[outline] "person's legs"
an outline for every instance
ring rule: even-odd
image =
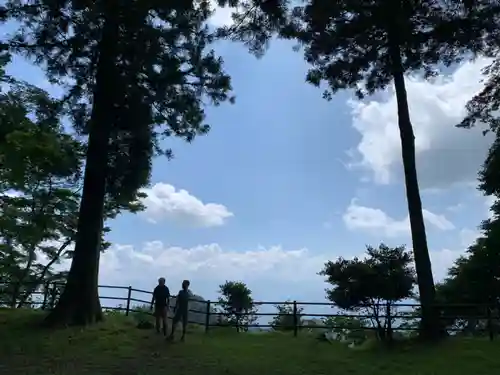
[[[171,332],[169,336],[169,339],[173,339],[174,337],[175,329],[177,324],[179,320],[179,317],[177,313],[176,313],[173,318]]]
[[[155,318],[155,324],[156,332],[159,333],[160,333],[160,329],[161,311],[159,310],[159,306],[155,306],[154,314]]]
[[[184,341],[185,337],[186,330],[188,321],[187,313],[186,313],[182,315],[182,332],[181,341]]]
[[[168,325],[167,316],[167,308],[165,307],[162,312],[162,318],[163,328],[163,332],[164,336],[167,336]]]

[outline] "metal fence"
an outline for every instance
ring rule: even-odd
[[[373,321],[375,316],[367,311],[378,306],[386,314],[379,314],[378,318],[387,321],[391,321],[393,331],[416,331],[418,327],[420,305],[415,303],[401,303],[393,304],[390,309],[386,309],[386,304],[374,305],[367,305],[358,309],[359,313],[344,313],[339,310],[337,313],[313,313],[302,310],[311,307],[336,307],[332,302],[312,302],[290,301],[274,302],[264,301],[252,303],[257,311],[235,314],[244,317],[250,315],[255,318],[285,316],[290,320],[287,329],[297,336],[299,332],[304,329],[310,330],[327,328],[332,329],[352,329],[352,326],[338,325],[306,324],[313,322],[319,323],[317,318],[352,318]],[[500,330],[499,306],[464,304],[454,305],[435,305],[440,311],[442,320],[448,322],[460,320],[464,323],[474,321],[483,323],[473,331],[485,334],[492,340]],[[22,285],[30,292],[30,299],[26,301],[23,306],[19,306],[20,286],[10,283],[0,283],[0,307],[29,307],[49,310],[53,308],[64,286],[64,283],[49,283],[33,288],[27,288],[26,284]],[[137,289],[131,286],[99,285],[99,289],[111,290],[124,292],[122,296],[99,295],[100,300],[105,301],[113,300],[120,302],[114,306],[102,304],[104,310],[120,311],[128,316],[132,313],[152,314],[145,308],[151,304],[152,291]],[[192,299],[190,305],[189,313],[201,314],[203,319],[188,323],[202,325],[206,333],[212,327],[229,326],[222,320],[229,314],[220,308],[220,303],[208,300]],[[270,305],[275,306],[289,306],[289,312],[285,313],[276,312],[272,313],[259,312],[257,308]],[[267,324],[245,324],[243,328],[277,328],[268,322]],[[447,324],[446,330],[450,333],[462,332],[467,331],[463,328]],[[356,329],[371,330],[376,330],[380,328],[375,323],[370,326],[363,326]],[[443,311],[453,311],[462,310],[462,315],[445,315]],[[136,298],[134,294],[138,293],[142,296],[147,295],[148,297]],[[478,315],[463,313],[468,309]],[[194,302],[200,307],[196,309],[191,308]],[[175,306],[169,306],[172,310]]]

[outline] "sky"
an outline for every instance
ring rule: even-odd
[[[244,280],[258,301],[325,301],[326,282],[318,273],[326,261],[363,255],[366,245],[411,245],[394,91],[392,87],[360,102],[348,92],[339,92],[330,102],[322,99],[322,91],[304,83],[308,67],[300,54],[292,50],[292,43],[274,41],[263,58],[257,59],[236,43],[219,43],[213,48],[225,60],[225,68],[232,78],[236,103],[207,108],[207,121],[212,127],[210,133],[187,145],[175,139],[164,145],[174,149],[174,160],[155,158],[151,186],[145,189],[147,210],[139,214],[124,214],[108,224],[112,230],[107,238],[114,245],[101,256],[99,280],[101,284],[131,286],[141,289],[152,289],[160,276],[166,277],[168,286],[177,292],[183,279],[191,280],[191,291],[207,299],[216,300],[218,286],[228,280]],[[477,236],[479,223],[488,216],[491,201],[477,190],[477,172],[485,158],[492,138],[482,135],[482,128],[467,130],[454,127],[464,116],[466,102],[481,89],[481,70],[489,60],[478,59],[460,65],[429,81],[411,75],[406,78],[410,109],[416,140],[417,164],[429,247],[436,282],[443,278],[447,269]],[[16,57],[8,70],[12,74],[56,93],[57,89],[49,86],[41,70]],[[229,11],[216,13],[211,22],[217,25],[230,22]],[[1,33],[11,31],[5,25]]]

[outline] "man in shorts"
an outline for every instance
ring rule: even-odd
[[[182,332],[181,341],[184,341],[186,331],[186,327],[188,322],[189,296],[189,288],[190,284],[189,280],[184,280],[182,283],[182,288],[179,292],[176,298],[176,304],[174,310],[174,317],[173,319],[171,333],[168,339],[173,341],[174,337],[174,334],[177,323],[182,322]]]
[[[160,320],[162,321],[163,327],[163,333],[165,337],[167,334],[167,314],[169,307],[169,303],[170,295],[169,288],[165,284],[165,278],[161,277],[158,281],[158,285],[154,288],[151,304],[151,310],[154,304],[154,315],[156,319],[156,329],[157,333],[160,333]]]

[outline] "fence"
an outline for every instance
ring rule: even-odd
[[[353,329],[351,325],[347,324],[331,325],[318,324],[317,318],[342,318],[364,320],[372,320],[372,327],[357,327],[363,330],[375,330],[380,329],[374,322],[374,314],[314,313],[304,312],[303,308],[312,306],[335,307],[334,303],[326,302],[311,302],[285,301],[283,302],[253,302],[254,307],[270,305],[288,306],[288,312],[265,313],[259,312],[233,314],[241,317],[272,317],[283,316],[289,318],[288,330],[292,331],[295,337],[301,329]],[[499,306],[466,304],[442,305],[436,306],[441,312],[441,319],[448,322],[459,320],[467,324],[476,323],[474,332],[487,333],[491,341],[500,329]],[[21,307],[28,305],[46,310],[54,307],[65,283],[47,283],[42,286],[27,287],[25,282],[23,286],[29,292],[30,300],[20,298],[21,286],[16,284],[0,282],[0,306]],[[99,295],[100,300],[109,300],[122,301],[116,306],[101,306],[105,310],[121,311],[127,316],[133,313],[148,313],[143,307],[151,305],[152,292],[127,286],[99,285],[99,289],[126,291],[126,296]],[[378,314],[378,318],[392,323],[393,331],[417,331],[418,327],[420,304],[399,303],[392,305],[388,311],[385,304],[365,306],[358,311],[367,311],[379,307],[391,315]],[[229,326],[220,319],[225,317],[229,314],[216,308],[221,303],[208,300],[190,299],[189,317],[202,315],[203,319],[190,320],[189,323],[203,325],[206,333],[212,327]],[[276,325],[269,324],[244,324],[243,328],[276,328]],[[460,309],[463,313],[452,315],[443,315],[443,309],[451,310]],[[464,328],[449,326],[445,328],[449,332],[465,332]],[[148,295],[148,300],[135,298],[132,293],[139,293]],[[463,311],[468,309],[475,312],[484,311],[483,315],[474,315]],[[305,317],[312,318],[308,321],[317,324],[307,324]],[[401,325],[394,324],[395,321],[403,322]],[[481,328],[477,329],[477,324],[483,323]],[[194,304],[199,308],[191,308]],[[409,321],[414,324],[404,324]]]

